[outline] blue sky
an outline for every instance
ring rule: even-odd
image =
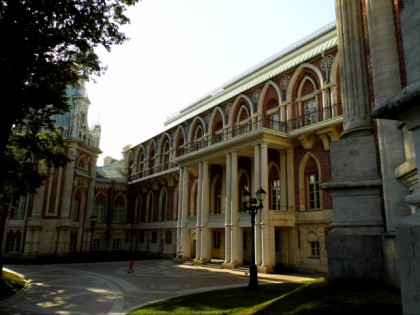
[[[121,46],[115,46],[110,53],[98,50],[99,57],[109,70],[102,76],[95,79],[97,83],[89,82],[86,87],[91,104],[89,115],[89,122],[99,121],[102,126],[101,147],[103,152],[98,159],[98,165],[102,165],[104,156],[111,156],[120,160],[122,148],[129,144],[133,146],[150,138],[164,130],[164,121],[170,116],[236,76],[331,22],[335,20],[335,0],[171,0],[143,0],[127,11],[131,21],[130,25],[122,29],[131,39]]]

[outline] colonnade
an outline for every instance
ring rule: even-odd
[[[242,249],[242,229],[239,225],[240,195],[238,162],[241,152],[234,150],[225,154],[224,177],[224,186],[225,190],[224,197],[225,214],[224,231],[224,260],[223,267],[232,268],[243,263],[244,259]],[[208,221],[210,210],[210,168],[211,160],[198,161],[198,188],[196,204],[197,211],[195,231],[196,237],[196,256],[194,262],[200,264],[211,261],[212,230],[208,226]],[[180,184],[178,203],[179,212],[177,226],[177,248],[182,248],[185,257],[190,257],[192,248],[191,230],[188,226],[188,210],[191,206],[190,185],[190,172],[188,166],[180,166]],[[269,223],[269,206],[268,197],[263,202],[263,208],[256,217],[255,252],[255,260],[258,267],[266,270],[274,266],[274,255],[269,248],[275,246],[270,242]],[[268,147],[266,143],[261,143],[253,145],[252,170],[252,177],[250,181],[250,188],[252,195],[261,187],[268,191]]]

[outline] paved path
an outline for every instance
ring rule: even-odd
[[[169,260],[155,260],[151,261],[135,261],[135,273],[128,274],[128,262],[87,263],[83,264],[29,265],[6,265],[5,268],[23,275],[30,281],[28,287],[22,292],[0,304],[0,314],[12,315],[17,314],[58,314],[62,315],[69,314],[73,315],[82,314],[122,314],[155,301],[176,296],[234,286],[247,286],[249,278],[242,272],[194,266],[187,264],[175,264]],[[259,274],[259,283],[279,282],[310,279],[303,277]]]

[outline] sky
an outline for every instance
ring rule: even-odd
[[[131,20],[131,24],[120,29],[131,39],[121,45],[113,47],[110,53],[98,49],[97,53],[103,65],[109,69],[102,76],[96,77],[85,85],[91,103],[88,116],[91,124],[99,122],[102,129],[100,147],[103,153],[98,157],[98,166],[103,165],[103,159],[108,156],[121,160],[123,148],[129,145],[134,146],[149,139],[165,130],[164,122],[180,110],[188,106],[230,80],[335,20],[335,0],[142,0],[135,6],[129,8],[126,14]]]

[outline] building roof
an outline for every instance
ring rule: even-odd
[[[113,163],[99,167],[97,167],[96,174],[96,180],[99,181],[107,181],[111,182],[112,181],[122,183],[126,183],[127,181],[127,176],[125,172],[125,169],[124,160],[120,160]]]
[[[174,127],[187,119],[194,117],[203,112],[235,96],[296,66],[332,48],[337,46],[338,41],[336,31],[336,25],[335,21],[311,34],[248,70],[239,75],[200,99],[189,106],[183,109],[165,121],[165,126],[168,128]]]

